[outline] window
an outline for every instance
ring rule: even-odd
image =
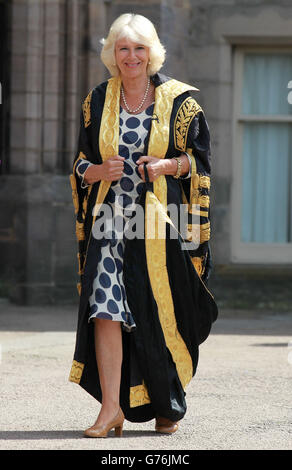
[[[292,263],[292,196],[291,192],[292,174],[292,106],[288,101],[288,84],[292,78],[292,50],[277,50],[243,49],[237,51],[235,56],[234,97],[233,179],[232,198],[232,261],[263,263]]]

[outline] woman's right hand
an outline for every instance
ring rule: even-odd
[[[118,155],[114,155],[116,156],[111,157],[101,164],[98,164],[89,166],[84,175],[84,182],[87,184],[92,184],[96,182],[101,180],[110,181],[115,181],[120,179],[123,173],[124,167],[124,160],[125,158]]]

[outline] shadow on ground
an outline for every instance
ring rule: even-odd
[[[76,332],[78,310],[78,305],[48,306],[21,306],[12,304],[8,301],[0,301],[0,331],[47,332],[53,331],[64,332]],[[217,320],[213,325],[211,334],[237,334],[260,335],[292,335],[292,312],[278,312],[258,310],[245,310],[219,309],[219,315]],[[268,346],[267,342],[261,346]]]
[[[50,440],[54,439],[59,440],[70,439],[68,440],[77,439],[86,439],[83,435],[83,430],[78,431],[74,430],[53,431],[49,430],[36,430],[34,431],[6,431],[0,432],[0,440]],[[159,434],[154,431],[123,430],[122,438],[145,437],[150,437],[159,436]],[[114,432],[113,430],[108,433],[108,437],[114,437]]]

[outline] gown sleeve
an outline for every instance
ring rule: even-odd
[[[72,189],[72,196],[76,214],[79,221],[81,217],[80,211],[84,200],[88,195],[89,188],[93,185],[89,185],[84,182],[84,176],[88,167],[95,162],[94,155],[90,141],[90,137],[89,135],[91,123],[91,98],[92,92],[90,92],[83,102],[81,107],[79,133],[77,148],[73,164],[72,173],[70,176],[70,181]]]
[[[78,165],[79,168],[79,160],[85,160],[89,162],[93,162],[95,161],[94,157],[94,153],[90,142],[90,138],[89,134],[90,130],[91,122],[90,106],[91,102],[91,92],[84,101],[82,105],[80,116],[80,120],[79,135],[76,155],[75,156],[73,168],[73,173],[75,174]]]
[[[211,151],[209,127],[202,109],[200,108],[193,119],[189,128],[187,138],[187,147],[186,151],[192,160],[191,171],[191,178],[185,179],[181,181],[188,205],[188,229],[193,235],[190,240],[195,242],[196,248],[190,250],[190,256],[195,267],[202,280],[207,284],[210,274],[212,265],[210,243],[209,244],[211,230],[210,223],[210,193],[211,159]]]
[[[76,165],[76,173],[79,177],[81,180],[81,188],[84,189],[89,186],[91,185],[86,183],[85,182],[84,180],[86,172],[89,167],[93,165],[94,164],[84,158],[80,158]]]
[[[82,105],[80,116],[79,138],[78,139],[77,149],[73,164],[72,172],[70,176],[70,182],[72,190],[72,196],[76,217],[76,235],[78,243],[78,254],[77,254],[79,266],[78,274],[82,276],[86,249],[86,241],[85,224],[87,212],[87,205],[93,185],[84,184],[84,177],[86,169],[95,162],[94,153],[91,146],[89,133],[91,124],[90,113],[90,104],[91,92],[84,101]],[[80,294],[81,284],[78,282],[77,287]]]

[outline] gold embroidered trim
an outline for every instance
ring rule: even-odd
[[[191,259],[194,266],[200,278],[204,273],[205,268],[204,265],[205,260],[206,256],[207,255],[204,255],[200,257],[192,257]],[[205,284],[204,286],[206,287]],[[210,293],[209,290],[208,292]]]
[[[207,224],[201,224],[200,229],[200,243],[203,243],[209,240],[210,238],[210,222],[205,223]]]
[[[118,77],[114,77],[108,80],[108,84],[106,90],[106,94],[99,134],[99,149],[103,162],[109,158],[118,154],[119,142],[119,120],[120,98],[120,93],[121,79]],[[95,204],[96,209],[94,210],[93,225],[94,225],[100,207],[104,200],[111,185],[110,181],[101,180],[100,183]]]
[[[175,98],[186,91],[193,90],[198,90],[198,89],[182,82],[172,79],[155,88],[155,104],[153,113],[159,117],[159,122],[154,120],[152,122],[148,148],[148,154],[156,157],[157,158],[164,158],[168,148],[169,142],[169,133],[170,119],[173,107],[173,102]],[[153,187],[154,193],[165,208],[167,204],[166,193],[166,180],[164,174],[153,182]]]
[[[76,285],[79,296],[81,295],[81,282],[78,282],[77,285]]]
[[[210,177],[205,175],[197,174],[196,162],[191,148],[187,148],[187,152],[190,156],[192,160],[192,171],[190,187],[190,199],[188,207],[188,212],[191,214],[200,215],[200,217],[208,218],[208,210],[201,210],[201,208],[209,208],[210,202],[209,195],[200,194],[200,188],[210,189]],[[188,232],[187,240],[192,241],[195,243],[202,243],[210,239],[210,220],[208,223],[199,225],[197,224],[188,224],[187,228]],[[196,263],[198,264],[198,260]]]
[[[86,129],[90,124],[91,122],[91,117],[90,104],[91,102],[92,90],[88,95],[84,101],[82,105],[84,121],[84,125]]]
[[[75,214],[78,212],[79,206],[76,178],[75,173],[75,169],[78,162],[81,158],[83,159],[87,159],[86,155],[82,152],[80,152],[73,166],[73,173],[69,176],[71,188],[72,188],[72,198],[75,210]]]
[[[210,183],[210,177],[205,175],[199,175],[199,186],[202,188],[210,189],[211,184]]]
[[[201,257],[192,257],[191,259],[194,266],[196,270],[198,275],[201,277],[202,273],[202,261]]]
[[[208,215],[208,211],[200,211],[199,214],[202,218],[203,217],[208,218],[209,214]]]
[[[84,364],[73,360],[73,361],[69,377],[69,381],[79,384],[81,379],[84,367]]]
[[[84,224],[85,223],[76,221],[76,236],[78,241],[85,240]]]
[[[208,210],[200,210],[200,206],[198,204],[194,204],[188,208],[190,209],[188,210],[189,214],[195,215],[203,217],[208,218]]]
[[[165,211],[167,204],[167,186],[165,176],[160,176],[153,184],[154,193],[148,192],[146,198],[145,210],[146,210],[145,238],[147,265],[152,291],[157,304],[159,318],[163,331],[166,343],[176,365],[179,377],[183,387],[191,380],[193,373],[192,359],[186,346],[177,328],[172,297],[166,265],[166,253],[165,238],[161,237],[161,224],[165,231],[166,221],[172,223],[167,215]],[[152,125],[151,130],[148,149],[148,153],[159,158],[164,158],[169,144],[169,127],[174,98],[186,91],[195,88],[174,80],[170,80],[156,88],[155,93],[155,103],[154,112],[159,118],[160,122],[152,121]],[[151,233],[154,225],[156,237],[151,239],[149,236],[149,228],[151,228]],[[158,206],[158,214],[154,210],[155,218],[153,220],[153,211],[150,206]],[[194,163],[192,170],[197,169]]]
[[[209,196],[207,195],[200,195],[199,198],[199,205],[202,207],[204,207],[208,208],[210,204]]]
[[[205,223],[207,224],[187,224],[187,234],[186,239],[193,242],[197,244],[201,244],[210,239],[210,222]]]
[[[87,159],[86,155],[81,151],[80,151],[78,156],[73,166],[73,172],[74,174],[75,170],[77,164],[80,159]]]
[[[74,174],[71,174],[70,177],[70,183],[72,190],[72,197],[75,213],[76,215],[77,213],[79,208],[79,204],[77,190],[77,186],[76,179]]]
[[[157,305],[159,318],[167,346],[176,365],[177,372],[183,388],[188,384],[192,377],[193,371],[192,359],[186,345],[177,328],[173,302],[166,264],[166,243],[165,239],[159,238],[149,238],[149,227],[155,225],[155,234],[160,232],[159,227],[169,221],[168,217],[163,206],[152,192],[147,192],[145,208],[146,213],[145,217],[147,221],[145,225],[145,239],[147,266],[150,281],[154,297]],[[162,195],[162,201],[166,197]],[[155,205],[154,209],[150,207]]]
[[[77,186],[75,173],[75,169],[77,164],[80,159],[87,159],[86,155],[82,152],[80,152],[75,162],[74,161],[73,170],[72,168],[73,173],[69,176],[70,180],[70,184],[72,189],[72,198],[75,210],[75,214],[78,212],[79,208],[79,203],[78,199]],[[89,189],[91,190],[91,186]]]
[[[146,385],[145,386],[144,380],[141,385],[130,387],[130,406],[131,408],[144,405],[150,403],[152,403],[151,402]]]
[[[174,124],[175,148],[182,151],[186,151],[188,130],[193,119],[199,111],[202,111],[202,109],[198,103],[192,98],[188,97],[181,105],[177,113]]]
[[[77,253],[78,265],[78,275],[79,275],[83,274],[84,270],[81,265],[81,261],[80,257],[81,259],[80,253]]]
[[[200,225],[198,224],[187,224],[187,235],[186,239],[189,241],[191,241],[196,244],[199,245],[200,243]]]
[[[90,194],[93,186],[92,185],[87,188],[87,193],[85,197],[84,198],[82,206],[84,217],[87,211],[87,207]]]
[[[192,149],[188,148],[187,151],[191,158],[192,164],[192,169],[190,187],[190,196],[189,207],[189,211],[190,213],[194,205],[198,205],[199,189],[198,191],[199,183],[199,175],[197,174],[197,170],[196,161],[194,156],[192,152]]]

